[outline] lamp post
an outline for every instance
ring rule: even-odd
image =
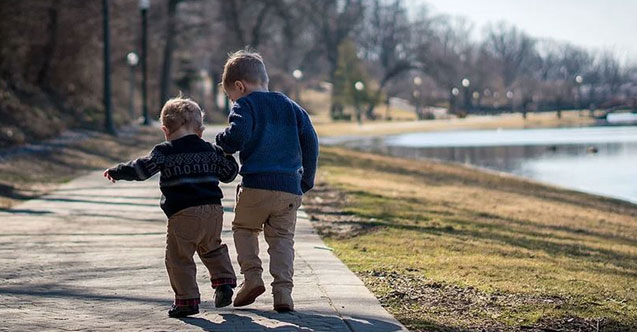
[[[139,0],[139,6],[141,18],[141,55],[142,77],[142,111],[144,120],[143,121],[143,125],[149,125],[150,121],[148,112],[147,95],[147,13],[150,6],[150,0]]]
[[[451,90],[450,109],[450,110],[452,114],[456,114],[456,99],[460,92],[458,88],[457,87],[453,87]]]
[[[582,109],[581,102],[581,86],[583,82],[583,78],[580,74],[575,77],[575,81],[577,85],[577,103],[578,113],[580,117],[581,115],[581,107]]]
[[[130,69],[130,102],[129,109],[130,117],[133,121],[135,118],[135,108],[134,104],[135,98],[135,69],[139,61],[138,55],[134,52],[129,52],[126,57],[128,65]]]
[[[513,102],[513,98],[514,94],[513,91],[510,90],[506,92],[506,97],[509,101],[510,107],[512,112],[514,111]]]
[[[105,113],[105,130],[110,134],[115,135],[116,131],[113,123],[111,105],[111,91],[110,56],[110,42],[109,19],[109,5],[108,0],[102,0],[103,18],[103,60],[104,64],[103,81],[103,101]]]
[[[303,77],[303,72],[299,69],[297,69],[292,72],[292,76],[294,77],[296,81],[295,88],[295,96],[296,102],[300,104],[300,81]]]
[[[464,88],[464,100],[465,106],[464,104],[465,110],[468,114],[469,113],[471,106],[471,99],[469,87],[470,87],[470,81],[468,78],[464,78],[461,83]]]
[[[362,81],[358,81],[354,83],[355,93],[355,98],[356,116],[358,124],[361,125],[362,123],[362,111],[360,107],[360,94],[363,90],[365,87],[364,83]]]
[[[422,86],[422,81],[421,77],[417,76],[413,78],[413,83],[415,87],[413,94],[414,100],[416,104],[416,114],[419,120],[423,118],[423,114],[421,114],[421,110],[420,95],[421,97],[420,88],[421,84]]]

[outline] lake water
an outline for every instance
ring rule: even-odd
[[[598,127],[508,130],[470,130],[403,134],[392,136],[369,138],[343,138],[322,143],[345,145],[352,148],[410,158],[428,158],[462,163],[510,173],[547,183],[591,193],[613,197],[637,203],[637,126],[625,127]]]

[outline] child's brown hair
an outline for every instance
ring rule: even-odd
[[[222,84],[224,87],[231,86],[236,81],[244,80],[250,83],[259,84],[267,84],[269,80],[263,59],[258,53],[248,50],[241,50],[234,53],[230,54],[224,66],[224,70],[222,76]]]
[[[178,130],[181,126],[186,126],[193,130],[201,130],[203,127],[203,112],[197,103],[192,100],[192,99],[184,97],[180,93],[180,95],[167,101],[162,108],[160,116],[161,124],[166,127],[171,132]]]

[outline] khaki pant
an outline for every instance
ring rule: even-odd
[[[233,226],[234,239],[238,257],[238,262],[246,279],[261,278],[263,269],[259,257],[258,233],[263,230],[265,239],[269,246],[268,251],[270,258],[270,272],[274,279],[272,286],[273,293],[280,291],[291,292],[293,286],[294,236],[296,221],[296,213],[302,202],[302,196],[284,192],[249,188],[238,187]]]
[[[221,233],[223,222],[223,209],[221,205],[211,204],[183,209],[169,218],[167,229],[167,242],[165,258],[165,262],[171,285],[175,293],[175,299],[198,299],[200,295],[196,279],[196,265],[193,259],[195,251],[209,271],[213,288],[225,284],[236,285],[236,278],[228,252],[227,246],[221,243]]]

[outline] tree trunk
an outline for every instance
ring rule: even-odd
[[[214,113],[215,112],[220,112],[219,107],[217,103],[218,100],[219,88],[218,82],[220,81],[220,76],[219,72],[215,71],[211,71],[212,81],[211,92],[212,96],[212,102],[210,107],[210,111]]]
[[[375,106],[380,102],[383,86],[379,87],[377,91],[375,92],[374,97],[369,103],[366,111],[366,115],[367,119],[372,120],[376,120],[377,116],[374,112]]]
[[[43,61],[37,75],[37,85],[46,89],[50,89],[49,75],[51,64],[54,54],[55,49],[57,45],[58,17],[59,0],[54,0],[48,11],[49,20],[47,29],[48,33],[48,38],[43,50]]]
[[[451,114],[456,114],[456,97],[451,91],[453,90],[449,89],[449,108],[448,113]]]
[[[176,12],[176,7],[181,0],[168,0],[168,16],[166,30],[166,41],[163,54],[163,60],[160,85],[160,108],[169,98],[169,89],[171,81],[172,57],[174,49],[175,34],[176,18],[175,20]]]

